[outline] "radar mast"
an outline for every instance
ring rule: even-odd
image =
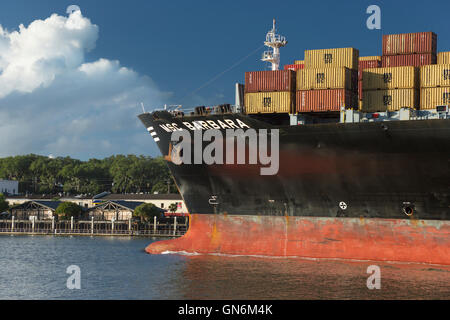
[[[264,45],[272,49],[264,52],[261,60],[272,64],[272,71],[275,71],[279,69],[280,61],[280,48],[286,46],[287,42],[286,38],[276,33],[276,21],[277,20],[273,19],[273,28],[267,33],[266,38],[266,42],[265,40]]]

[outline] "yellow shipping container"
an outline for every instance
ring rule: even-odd
[[[352,48],[336,48],[334,49],[306,50],[305,53],[305,68],[327,68],[346,67],[350,69],[357,70],[358,68],[359,50]]]
[[[428,88],[433,87],[437,87],[450,86],[450,64],[439,64],[437,65],[428,65],[420,67],[420,86]]]
[[[420,104],[420,109],[426,110],[429,109],[433,109],[437,106],[450,105],[450,87],[439,87],[437,88],[425,88],[421,89]]]
[[[296,80],[297,90],[324,89],[352,89],[352,77],[351,70],[347,68],[342,67],[340,68],[312,68],[300,70],[297,71],[297,76]]]
[[[377,61],[381,61],[381,56],[366,56],[362,57],[359,57],[359,61],[371,61],[375,60]]]
[[[363,78],[363,90],[390,89],[397,89],[395,88],[404,89],[417,88],[419,84],[419,69],[411,66],[404,66],[400,67],[374,68],[365,69],[362,76]]]
[[[437,54],[437,64],[450,64],[450,52],[441,52]]]
[[[304,64],[304,60],[296,60],[295,59],[294,64]]]
[[[390,89],[388,90],[371,90],[363,92],[363,99],[362,112],[397,111],[403,107],[407,107],[416,108],[419,102],[418,99],[418,90],[414,89]]]
[[[245,102],[245,106],[247,114],[264,113],[291,113],[295,111],[295,92],[258,92],[256,93],[246,93],[244,98]]]

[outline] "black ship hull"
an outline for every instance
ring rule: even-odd
[[[201,214],[331,217],[350,217],[448,220],[450,216],[450,120],[426,120],[354,123],[330,123],[310,125],[277,127],[242,114],[228,114],[183,118],[161,111],[138,116],[156,139],[161,152],[166,158],[170,169],[190,213]],[[199,121],[224,121],[228,119],[235,122],[239,120],[254,129],[279,129],[279,169],[276,175],[260,175],[260,165],[194,164],[177,165],[171,161],[170,156],[172,146],[170,129],[185,129],[192,134],[189,124]]]

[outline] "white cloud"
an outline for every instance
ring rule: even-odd
[[[150,78],[120,65],[120,62],[102,59],[92,62],[85,62],[85,53],[94,49],[98,35],[98,27],[78,11],[74,11],[68,18],[54,14],[45,20],[36,20],[27,27],[21,25],[17,31],[9,32],[0,26],[0,156],[33,153],[61,156],[69,155],[82,158],[107,156],[118,153],[149,153],[151,147],[152,153],[156,153],[156,147],[136,117],[140,109],[139,104],[142,100],[147,106],[162,105],[167,95],[161,92]]]

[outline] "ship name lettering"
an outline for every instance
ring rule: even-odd
[[[238,119],[234,120],[230,119],[223,119],[223,121],[219,120],[196,121],[188,122],[182,122],[183,126],[192,131],[200,130],[204,130],[217,129],[215,130],[224,129],[243,129],[245,128],[250,129],[250,126]],[[160,124],[160,127],[165,131],[170,133],[172,132],[184,130],[179,127],[177,123],[173,123],[171,124]]]
[[[160,125],[161,128],[167,132],[181,131],[182,129],[178,127],[179,126],[175,123],[171,123],[173,124]]]

